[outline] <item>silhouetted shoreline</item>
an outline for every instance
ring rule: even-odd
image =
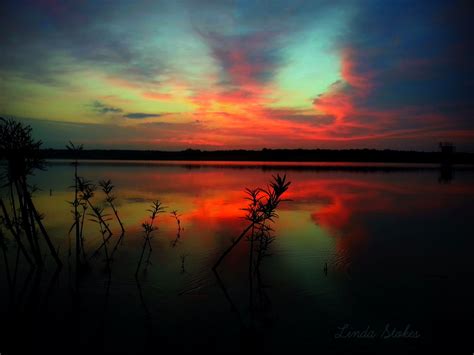
[[[179,151],[135,150],[104,150],[93,149],[80,151],[77,158],[83,160],[150,160],[217,161],[243,161],[276,162],[373,162],[396,163],[433,163],[437,164],[443,161],[441,152],[400,151],[396,150],[354,149],[335,150],[327,149],[273,149],[251,150],[227,150],[205,151],[190,149]],[[72,153],[66,149],[43,149],[42,153],[46,159],[73,159]],[[457,152],[452,155],[450,163],[455,164],[474,164],[474,153]]]

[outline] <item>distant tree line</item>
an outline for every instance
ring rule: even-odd
[[[191,149],[180,151],[136,150],[103,150],[93,149],[80,151],[74,157],[71,152],[66,149],[46,149],[42,151],[44,157],[48,159],[91,159],[132,160],[165,160],[216,161],[265,161],[276,162],[280,161],[297,162],[383,162],[406,163],[436,163],[445,162],[446,158],[441,152],[430,152],[368,149],[344,149],[340,150],[326,149],[265,149],[259,150],[222,150],[210,151]],[[457,164],[474,164],[474,153],[454,152],[450,158],[451,162]]]

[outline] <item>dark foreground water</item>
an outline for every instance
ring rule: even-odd
[[[57,162],[31,179],[40,189],[33,198],[66,266],[57,274],[50,257],[44,271],[29,271],[21,258],[15,273],[16,246],[10,242],[7,268],[2,259],[0,266],[0,353],[130,353],[235,352],[286,353],[405,353],[425,348],[452,353],[461,345],[470,355],[474,349],[474,292],[471,286],[474,274],[473,240],[474,204],[474,170],[443,171],[431,166],[373,165],[369,168],[357,164],[273,165],[218,163],[84,162],[79,166],[79,174],[91,180],[110,178],[116,187],[118,211],[125,225],[126,233],[114,256],[111,275],[107,274],[104,253],[90,260],[90,269],[77,282],[74,270],[74,251],[69,258],[69,229],[73,220],[67,202],[72,200],[73,167],[66,163]],[[218,277],[210,269],[223,251],[246,226],[241,208],[245,207],[243,188],[264,186],[275,173],[286,173],[291,185],[274,226],[275,239],[251,286],[248,276],[248,243],[244,239],[219,268]],[[158,217],[158,228],[152,240],[151,266],[134,277],[143,242],[141,223],[145,222],[150,202],[157,198],[167,206],[167,212]],[[89,258],[102,241],[95,224],[86,220],[85,247]],[[183,229],[177,236],[177,223],[170,213],[173,209],[178,211]],[[111,227],[118,237],[119,226],[111,220]],[[94,200],[97,204],[104,197],[98,192]],[[113,248],[117,239],[114,235],[109,248]]]

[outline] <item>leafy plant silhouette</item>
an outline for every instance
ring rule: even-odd
[[[149,220],[143,223],[142,226],[144,233],[144,240],[141,255],[136,269],[135,276],[137,276],[143,261],[143,258],[146,250],[148,247],[148,254],[147,259],[145,263],[145,273],[148,267],[151,263],[150,259],[152,250],[151,241],[152,237],[152,233],[158,228],[154,224],[156,217],[161,213],[165,213],[165,208],[159,200],[157,200],[152,203],[151,208],[146,211],[150,212]]]
[[[1,185],[9,190],[9,205],[7,205],[0,196],[0,205],[4,224],[13,236],[21,253],[31,266],[42,266],[44,263],[41,251],[40,239],[45,242],[58,267],[63,265],[42,222],[43,216],[37,210],[33,202],[32,196],[36,188],[28,184],[28,176],[32,175],[36,169],[45,169],[45,162],[41,155],[40,149],[42,142],[33,138],[31,127],[11,119],[0,118],[0,160],[6,161],[5,169],[0,177],[7,182]],[[26,237],[26,243],[22,240]]]
[[[106,268],[106,272],[110,272],[110,264],[111,258],[110,260],[107,244],[105,240],[106,238],[105,236],[107,232],[106,226],[108,226],[107,222],[111,220],[108,214],[105,213],[103,208],[93,206],[91,208],[93,212],[89,214],[90,220],[98,225],[102,238],[104,245]]]
[[[125,229],[123,224],[119,216],[117,208],[114,202],[116,200],[116,196],[112,193],[115,187],[112,183],[110,179],[106,180],[100,180],[99,185],[106,197],[105,199],[106,203],[110,206],[121,229],[121,233],[114,247],[110,256],[112,259],[119,246],[122,241],[125,234]]]
[[[250,235],[247,237],[251,244],[250,251],[251,262],[249,268],[251,270],[253,263],[253,249],[255,242],[265,243],[270,243],[268,233],[271,229],[268,224],[274,221],[278,217],[276,210],[282,200],[282,196],[288,189],[291,182],[286,181],[286,175],[272,176],[272,180],[266,188],[245,189],[247,195],[246,199],[250,201],[248,206],[244,210],[247,212],[245,217],[249,224],[243,231],[223,253],[212,267],[215,271],[225,258],[242,239],[250,232]]]
[[[112,209],[115,216],[121,228],[122,236],[125,232],[125,230],[121,220],[118,214],[118,212],[114,203],[116,199],[112,192],[115,186],[112,183],[110,179],[108,180],[103,180],[99,181],[99,185],[106,196],[106,201]]]

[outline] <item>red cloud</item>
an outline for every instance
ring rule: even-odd
[[[359,109],[356,104],[356,99],[365,98],[371,90],[372,86],[369,77],[365,77],[356,71],[356,63],[354,59],[354,50],[346,48],[342,51],[341,74],[344,82],[338,82],[333,84],[328,92],[320,96],[313,101],[315,108],[324,114],[334,116],[338,123],[342,123],[345,118],[358,114]]]

